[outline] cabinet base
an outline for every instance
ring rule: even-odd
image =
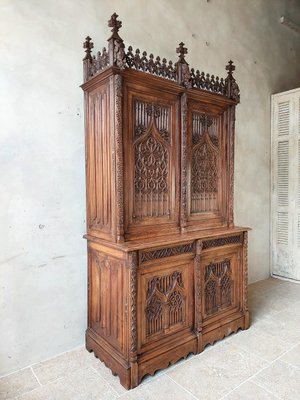
[[[249,312],[247,311],[242,315],[236,316],[229,321],[218,325],[208,326],[204,328],[202,333],[195,334],[191,333],[190,337],[187,337],[185,341],[177,344],[166,350],[160,347],[158,351],[153,351],[153,357],[149,354],[145,356],[144,354],[138,356],[137,362],[131,365],[122,357],[102,338],[89,328],[86,332],[86,349],[90,352],[94,352],[95,356],[101,360],[107,367],[111,369],[113,375],[118,375],[121,383],[127,390],[138,386],[144,376],[148,374],[152,375],[158,370],[166,368],[181,359],[185,358],[191,353],[201,353],[208,344],[212,344],[217,341],[241,329],[245,330],[249,328]]]

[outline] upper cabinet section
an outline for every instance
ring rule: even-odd
[[[142,239],[166,235],[182,234],[197,230],[233,226],[233,207],[234,133],[235,107],[239,100],[239,88],[233,76],[234,67],[231,60],[226,67],[227,75],[225,79],[191,69],[185,58],[187,50],[181,42],[176,50],[179,59],[174,63],[134,49],[130,45],[127,50],[118,32],[122,24],[114,13],[108,23],[112,33],[108,41],[108,48],[92,56],[93,42],[87,36],[84,46],[86,54],[84,58],[84,82],[82,86],[85,93],[87,200],[87,227],[89,235],[114,242]]]

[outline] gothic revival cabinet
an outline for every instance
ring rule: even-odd
[[[241,328],[246,330],[250,324],[247,306],[247,228],[234,227],[233,218],[234,124],[236,105],[239,101],[239,88],[233,76],[234,67],[231,60],[227,66],[227,78],[222,79],[190,69],[185,59],[186,49],[182,42],[177,49],[179,59],[175,64],[128,47],[127,52],[118,32],[121,24],[115,13],[108,22],[113,31],[108,41],[108,50],[104,49],[95,56],[90,55],[93,45],[89,37],[85,40],[84,76],[86,140],[88,274],[88,328],[86,334],[86,346],[116,374],[127,389],[138,385],[143,377],[165,367],[192,352],[201,352],[205,346]]]

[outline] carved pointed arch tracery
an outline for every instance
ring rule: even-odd
[[[171,108],[167,106],[135,99],[134,104],[134,126],[133,139],[135,166],[134,167],[134,197],[133,220],[137,221],[145,218],[162,217],[170,216],[170,154],[171,134],[170,130],[171,120]]]
[[[211,211],[218,211],[218,198],[220,171],[219,172],[220,164],[219,137],[218,130],[218,119],[205,114],[194,112],[192,115],[192,134],[191,157],[191,213],[197,213]]]

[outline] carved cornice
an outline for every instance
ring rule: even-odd
[[[135,69],[141,71],[170,80],[175,81],[186,88],[194,88],[208,91],[225,96],[238,103],[240,99],[240,94],[238,85],[233,75],[235,68],[231,59],[226,67],[228,73],[226,79],[220,78],[194,69],[190,69],[185,57],[188,51],[183,42],[181,42],[176,50],[179,58],[175,64],[171,61],[167,61],[166,58],[155,57],[151,52],[148,57],[146,50],[142,52],[138,49],[134,50],[130,45],[125,53],[124,43],[118,32],[123,23],[117,19],[118,15],[114,13],[109,20],[108,25],[111,29],[112,33],[108,41],[108,51],[104,48],[102,52],[98,52],[96,57],[91,55],[93,44],[90,37],[87,37],[84,46],[86,54],[84,59],[85,67],[85,72],[84,77],[85,81],[110,66],[117,67],[121,69],[128,68]]]

